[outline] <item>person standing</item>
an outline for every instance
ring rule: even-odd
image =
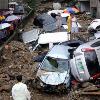
[[[22,83],[22,75],[19,75],[15,78],[17,78],[18,83],[13,86],[12,89],[12,96],[13,100],[30,100],[31,96],[30,97],[30,93],[27,88],[26,84]]]
[[[71,20],[72,24],[70,25],[72,25],[71,28],[71,33],[78,33],[79,29],[78,28],[78,23],[76,17],[73,15],[75,14],[71,14],[72,19]]]
[[[72,27],[71,23],[72,25],[72,20],[71,13],[68,17],[67,21],[67,25],[68,27],[67,32],[70,33],[71,31],[71,25]]]
[[[59,33],[61,30],[62,23],[61,14],[59,12],[56,16],[56,26]]]
[[[71,29],[72,25],[72,19],[71,15],[69,15],[67,21],[68,30],[67,28],[68,36],[68,40],[70,40]]]

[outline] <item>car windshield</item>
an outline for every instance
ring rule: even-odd
[[[43,62],[41,65],[41,69],[43,69],[47,71],[54,72],[63,72],[68,70],[69,68],[69,60],[64,59],[60,59],[56,58],[47,57]]]
[[[86,64],[89,72],[91,76],[92,75],[93,75],[100,72],[100,69],[98,61],[96,54],[96,52],[95,51],[91,51],[89,52],[84,52]]]

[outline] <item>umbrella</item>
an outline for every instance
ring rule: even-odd
[[[64,13],[71,13],[75,14],[79,12],[79,10],[77,8],[73,7],[66,7],[68,8],[64,9]]]
[[[11,26],[11,24],[7,23],[3,23],[1,24],[0,25],[0,30],[4,29]]]
[[[20,19],[21,18],[15,15],[11,15],[9,16],[4,20],[7,21],[12,21]]]

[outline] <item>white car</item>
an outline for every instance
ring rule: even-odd
[[[77,80],[83,82],[83,81],[87,81],[91,79],[95,79],[99,77],[100,77],[100,39],[96,39],[90,42],[85,43],[81,45],[75,50],[73,54],[73,58],[70,60],[71,68],[71,72],[75,78]]]
[[[64,86],[66,88],[70,86],[70,64],[69,60],[70,61],[69,59],[70,55],[68,51],[69,47],[70,48],[69,46],[59,45],[55,45],[47,54],[43,61],[42,62],[39,66],[37,73],[37,76],[36,74],[39,84],[42,86],[40,87],[44,87],[46,88],[47,86],[47,90],[54,90],[54,86],[56,89],[60,86]],[[61,89],[63,89],[62,87]]]
[[[96,30],[100,29],[100,19],[94,19],[90,24],[88,27],[88,30],[92,29],[96,29]]]

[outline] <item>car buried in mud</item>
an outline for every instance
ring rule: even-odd
[[[62,90],[68,88],[70,85],[70,66],[69,59],[70,55],[68,51],[69,47],[70,48],[69,46],[59,45],[55,45],[47,54],[41,64],[40,64],[36,75],[39,85],[46,90],[50,91],[48,92],[53,91],[55,91],[55,89],[60,90],[60,89]]]

